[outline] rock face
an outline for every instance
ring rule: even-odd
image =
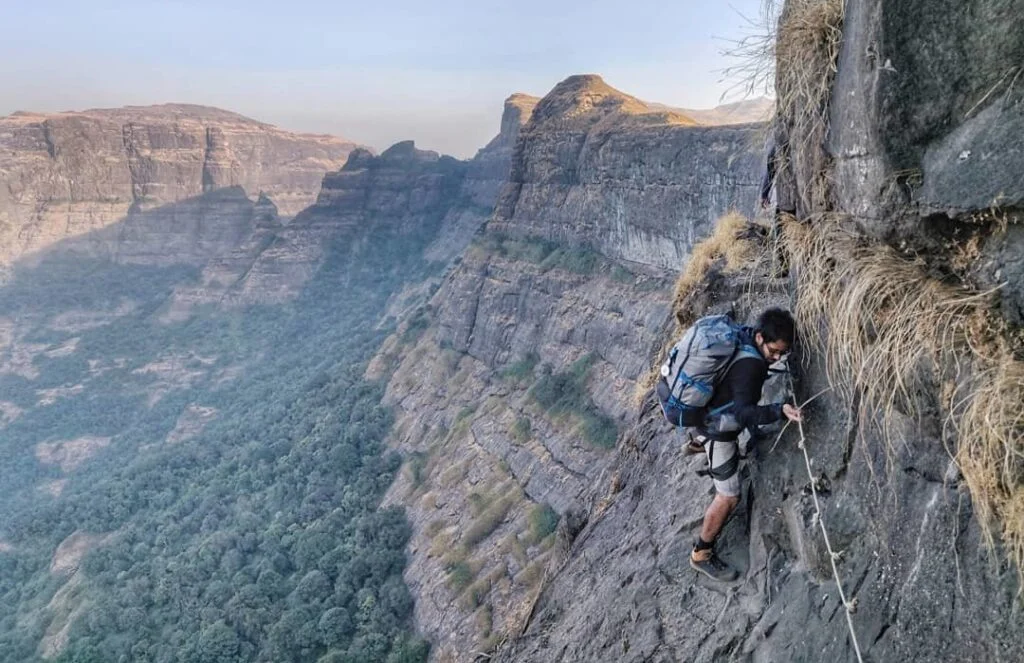
[[[173,247],[161,248],[163,241],[190,242],[213,224],[227,236],[203,236],[195,241],[223,247],[234,238],[238,211],[230,208],[223,220],[217,218],[217,200],[203,197],[233,186],[254,197],[262,192],[273,200],[283,217],[291,217],[313,201],[324,173],[342,166],[355,144],[332,136],[294,134],[226,111],[198,106],[166,105],[43,115],[19,113],[0,119],[0,244],[0,262],[6,263],[65,239],[86,235],[123,221],[129,236],[124,243],[116,242],[107,254],[119,259],[149,263],[160,250],[173,257]],[[203,250],[181,256],[180,261],[195,262],[213,254]],[[106,239],[88,246],[98,251]]]
[[[724,210],[734,206],[752,215],[759,174],[759,155],[751,126],[698,128],[690,118],[671,111],[651,112],[645,104],[610,87],[596,76],[574,76],[562,82],[536,106],[531,123],[524,128],[509,182],[499,200],[492,229],[519,235],[531,235],[569,244],[590,246],[608,257],[677,270],[696,239],[708,235],[713,222]]]
[[[438,234],[443,218],[457,206],[468,163],[429,151],[419,150],[409,141],[394,145],[378,157],[363,149],[354,150],[342,170],[324,175],[321,191],[315,203],[301,212],[288,225],[282,225],[272,202],[265,195],[248,208],[249,231],[240,236],[232,250],[221,253],[207,263],[198,284],[178,289],[167,316],[171,319],[186,317],[197,304],[216,303],[227,306],[255,303],[279,303],[294,298],[323,262],[329,247],[371,241],[375,233],[384,232],[419,236],[427,241]]]
[[[847,9],[838,76],[833,90],[831,151],[835,154],[840,183],[836,191],[842,208],[852,213],[887,210],[906,202],[904,186],[891,186],[896,179],[911,180],[912,199],[924,213],[957,213],[993,206],[1020,206],[1024,200],[1024,151],[1016,138],[1024,128],[1024,93],[1018,85],[1024,37],[1012,20],[1024,7],[1020,1],[988,0],[970,9],[950,1],[927,12],[882,0],[856,2]]]
[[[955,234],[960,242],[982,227],[990,238],[982,247],[976,275],[989,286],[1004,284],[1000,295],[1011,320],[1024,324],[1024,269],[1018,257],[1024,250],[1024,236],[1019,221],[1024,203],[1024,150],[1018,137],[1024,132],[1024,88],[1020,85],[1024,38],[1014,19],[1024,8],[1024,1],[990,0],[971,8],[947,2],[927,12],[882,0],[856,2],[847,8],[838,73],[832,93],[830,151],[835,158],[837,208],[862,219],[861,226],[874,237],[916,238],[915,243],[932,250]],[[1005,233],[986,232],[1015,219],[1018,223]]]
[[[682,456],[680,434],[663,420],[656,402],[647,398],[619,446],[618,457],[609,472],[616,480],[592,485],[584,527],[567,532],[557,545],[565,554],[548,562],[549,584],[539,593],[524,635],[498,650],[492,661],[793,661],[856,660],[816,517],[808,472],[793,433],[776,442],[775,431],[758,446],[760,453],[741,467],[743,498],[718,541],[719,554],[741,571],[740,581],[728,585],[707,580],[688,567],[689,551],[710,499],[710,481],[696,474],[706,466],[703,456]],[[855,407],[828,392],[807,410],[806,438],[818,494],[833,549],[843,553],[837,564],[848,598],[857,597],[852,619],[864,660],[957,661],[975,655],[987,660],[1018,660],[1023,653],[1015,570],[991,565],[964,481],[943,450],[939,423],[904,419],[905,444],[895,458],[886,456],[887,445],[874,430],[859,428]],[[705,282],[738,318],[750,320],[766,305],[786,305],[785,285],[756,272]],[[815,394],[827,387],[822,364],[810,357],[802,367],[790,366],[802,379],[801,392]]]
[[[351,152],[343,169],[325,174],[317,200],[285,226],[280,220],[274,202],[264,194],[238,220],[245,225],[232,249],[219,253],[205,265],[199,285],[178,290],[167,314],[169,319],[187,316],[194,306],[206,303],[225,305],[281,302],[298,295],[303,285],[321,265],[328,245],[371,240],[375,231],[415,235],[428,243],[423,256],[430,262],[445,263],[464,250],[476,230],[492,212],[499,187],[507,178],[511,160],[511,148],[521,124],[528,120],[534,99],[525,95],[515,95],[506,102],[500,134],[472,160],[462,161],[430,151],[418,150],[412,141],[399,142],[377,157],[361,147]]]
[[[188,318],[195,306],[206,304],[216,304],[223,306],[243,304],[280,302],[292,297],[311,273],[308,269],[297,275],[279,273],[266,284],[265,271],[256,267],[270,258],[265,253],[276,241],[283,227],[275,204],[262,193],[255,204],[251,203],[240,190],[236,188],[234,200],[238,210],[239,232],[234,241],[205,262],[198,283],[177,287],[163,316],[165,321]],[[227,206],[221,205],[217,208],[223,212]]]
[[[377,158],[363,149],[355,153],[349,165],[335,173],[326,174],[317,202],[299,219],[300,224],[333,223],[340,227],[365,221],[364,217],[387,218],[393,227],[396,223],[402,232],[414,232],[417,224],[408,217],[428,212],[444,211],[458,190],[465,175],[466,164],[458,160],[435,152],[417,149],[412,140],[394,144]]]
[[[1014,539],[986,551],[983,530],[987,497],[968,479],[968,468],[950,459],[977,440],[958,438],[957,418],[939,384],[944,366],[926,367],[925,354],[908,372],[923,376],[889,410],[862,403],[867,391],[843,392],[858,381],[857,366],[836,381],[835,371],[809,341],[805,357],[790,366],[801,399],[819,393],[800,432],[769,438],[743,467],[743,499],[719,540],[719,553],[743,572],[739,581],[728,585],[708,581],[688,567],[688,553],[710,498],[710,482],[694,474],[705,461],[679,454],[679,440],[648,397],[620,444],[608,481],[591,483],[584,526],[566,527],[545,570],[549,581],[535,593],[523,635],[496,649],[491,661],[857,661],[847,614],[865,661],[1021,660],[1024,656],[1019,569],[1012,564]],[[995,311],[1011,336],[1020,332],[1021,193],[1020,130],[1020,56],[1024,42],[1010,19],[1023,9],[1020,2],[982,2],[969,7],[866,0],[841,3],[788,1],[782,20],[818,18],[832,9],[843,31],[820,39],[838,47],[838,71],[827,98],[809,108],[784,104],[780,122],[790,153],[780,173],[780,200],[793,201],[799,226],[812,236],[831,221],[858,239],[850,261],[880,256],[938,274],[942,280],[981,288],[1006,281]],[[785,284],[756,269],[727,279],[711,274],[700,286],[748,321],[769,302],[791,306],[823,294],[810,291],[808,271],[795,262]],[[858,334],[808,318],[800,321],[809,338],[818,327],[827,342],[856,346]],[[881,312],[894,317],[925,285],[900,280]],[[892,333],[875,324],[867,333],[866,353],[897,360],[881,341]],[[1019,471],[991,488],[1020,498]],[[819,529],[815,492],[835,554],[829,555]],[[1000,514],[1009,532],[1019,526],[1019,511]],[[1019,423],[1015,437],[998,453],[1019,454]],[[1007,388],[1014,409],[1022,386],[1019,379]],[[840,577],[849,605],[839,599],[832,565]],[[1019,375],[1019,354],[1002,356]],[[850,316],[874,320],[877,311],[857,310]],[[825,21],[800,25],[825,32]],[[842,272],[838,256],[825,271]],[[796,442],[804,434],[809,462]],[[780,70],[806,64],[779,61]]]
[[[502,661],[718,661],[722,660],[791,661],[854,660],[844,614],[813,517],[809,483],[799,453],[789,441],[744,471],[744,500],[719,541],[722,555],[743,572],[742,582],[724,586],[697,577],[688,565],[689,550],[709,499],[707,481],[694,473],[704,465],[701,458],[680,459],[678,436],[664,427],[656,404],[650,403],[620,460],[621,492],[607,490],[604,511],[595,510],[563,566],[549,567],[554,581],[542,594],[527,634],[494,659]],[[917,470],[921,459],[902,458],[892,484],[863,492],[885,468],[885,456],[866,458],[859,452],[844,460],[841,436],[819,428],[807,431],[814,444],[815,472],[834,479],[824,498],[832,545],[845,553],[840,565],[847,593],[860,597],[853,621],[866,660],[958,661],[974,652],[986,660],[1018,660],[1023,652],[1011,574],[992,574],[961,486],[943,483],[944,467]],[[927,444],[915,443],[911,453],[926,454]]]
[[[567,78],[537,104],[517,139],[509,175],[494,214],[421,312],[425,333],[411,326],[386,344],[373,370],[394,369],[386,397],[400,412],[395,442],[418,460],[389,493],[389,500],[406,504],[416,532],[407,579],[417,596],[417,622],[437,643],[434,659],[466,661],[515,628],[539,586],[543,565],[555,554],[553,534],[539,525],[546,506],[561,514],[580,510],[615,458],[608,448],[631,409],[630,397],[669,321],[670,284],[684,257],[716,218],[732,207],[752,209],[757,192],[759,155],[751,150],[756,127],[706,129],[675,113],[651,112],[644,104],[606,85],[596,75]],[[562,395],[567,410],[536,395],[541,384]]]

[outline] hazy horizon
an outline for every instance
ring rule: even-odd
[[[568,75],[599,73],[610,85],[647,101],[688,108],[710,108],[738,97],[722,98],[736,81],[722,81],[722,70],[732,63],[720,52],[753,29],[744,17],[757,18],[761,0],[741,0],[729,6],[711,8],[689,1],[670,8],[645,0],[633,3],[627,16],[615,2],[551,4],[530,0],[513,7],[443,0],[430,7],[407,2],[384,2],[364,7],[300,0],[281,7],[267,2],[142,2],[126,13],[121,4],[100,0],[85,7],[63,0],[53,3],[16,7],[0,28],[0,116],[20,110],[46,112],[167,103],[191,103],[224,108],[292,131],[335,134],[380,150],[400,140],[413,139],[419,146],[467,158],[497,133],[503,99],[517,91],[541,97]],[[25,26],[46,23],[48,40],[41,44],[37,32]]]

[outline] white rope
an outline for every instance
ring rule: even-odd
[[[815,517],[820,527],[828,554],[834,578],[841,599],[845,609],[846,618],[852,642],[854,647],[858,662],[863,663],[858,641],[855,632],[852,620],[852,615],[856,610],[858,601],[855,597],[849,600],[846,598],[836,562],[842,556],[842,552],[837,553],[833,551],[823,520],[821,507],[819,502],[810,460],[806,447],[806,439],[801,420],[797,422],[800,435],[799,447],[803,454],[808,475],[815,507]]]
[[[774,452],[774,451],[785,432],[788,428],[791,422],[787,419],[786,423],[780,431],[775,441],[769,451],[769,453]],[[815,400],[820,396],[833,389],[830,386],[823,389],[813,396],[805,401],[800,407],[804,407]],[[790,376],[789,385],[789,393],[793,394],[792,378]]]

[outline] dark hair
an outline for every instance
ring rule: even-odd
[[[772,308],[763,312],[758,320],[757,330],[761,333],[765,343],[781,341],[792,347],[795,336],[795,322],[792,316],[788,311],[777,308]]]

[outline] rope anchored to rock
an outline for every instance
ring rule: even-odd
[[[822,511],[818,497],[815,478],[812,471],[810,458],[806,446],[806,436],[803,428],[802,421],[797,421],[800,437],[798,445],[803,454],[808,475],[815,508],[814,519],[818,524],[821,530],[831,566],[834,579],[837,586],[840,598],[844,606],[847,623],[852,643],[859,663],[863,663],[862,657],[852,620],[852,615],[857,611],[857,597],[847,599],[836,562],[842,558],[843,552],[834,551],[824,524]],[[805,407],[816,395],[803,404],[801,408]],[[790,380],[790,388],[792,391],[792,380]]]

